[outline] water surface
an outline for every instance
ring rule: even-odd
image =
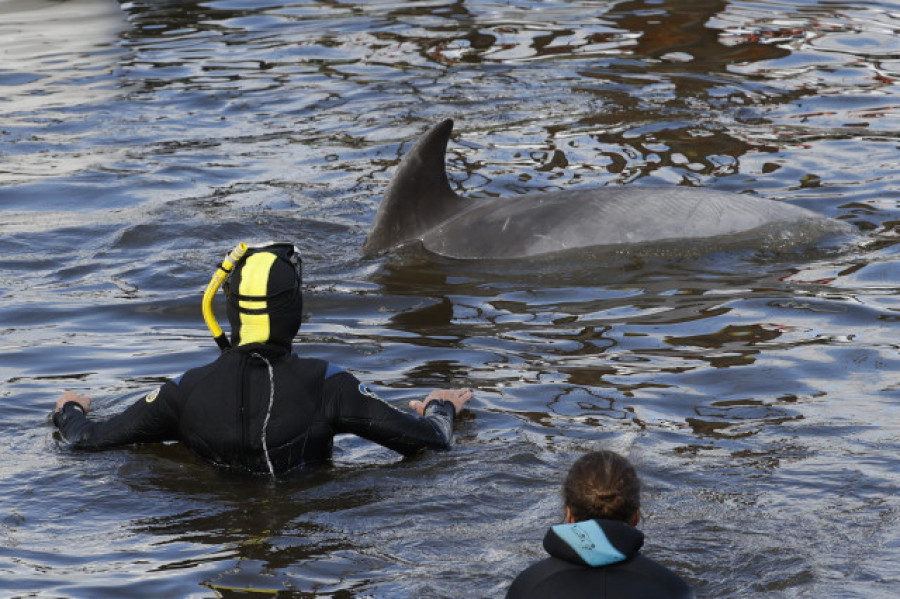
[[[540,557],[543,531],[561,517],[558,487],[566,467],[582,452],[605,446],[630,456],[644,478],[646,553],[684,575],[702,597],[894,597],[900,590],[900,430],[898,426],[898,292],[900,57],[898,6],[886,1],[363,2],[0,0],[0,332],[3,411],[0,444],[0,589],[4,596],[249,597],[497,597],[521,569]],[[298,339],[298,351],[340,363],[399,405],[433,387],[468,385],[479,391],[450,451],[406,459],[353,437],[340,438],[334,465],[273,482],[213,470],[176,443],[81,455],[60,445],[45,417],[64,388],[94,394],[99,416],[115,413],[163,380],[216,357],[199,313],[200,297],[216,263],[238,240],[294,240],[304,253],[307,320]],[[363,259],[358,252],[392,171],[418,134],[448,116],[457,121],[447,160],[456,191],[479,198],[590,185],[690,184],[797,204],[852,225],[858,236],[787,249],[769,239],[752,248],[706,253],[690,248],[510,264],[472,264],[403,255]]]

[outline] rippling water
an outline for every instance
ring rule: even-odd
[[[367,2],[0,0],[0,334],[3,407],[0,423],[0,589],[4,596],[247,597],[251,596],[496,597],[522,568],[540,557],[543,530],[560,518],[558,486],[566,467],[582,452],[603,446],[628,454],[645,479],[646,552],[682,574],[703,597],[895,597],[900,591],[900,428],[898,424],[898,251],[900,180],[900,6],[887,1]],[[452,451],[405,460],[353,437],[341,438],[333,466],[273,483],[214,471],[176,444],[81,455],[61,447],[45,417],[63,388],[94,393],[99,415],[115,413],[162,380],[217,354],[200,316],[200,295],[217,260],[241,239],[294,239],[304,252],[308,317],[298,341],[301,351],[342,364],[399,404],[434,386],[469,385],[480,390]],[[733,252],[638,252],[521,264],[458,263],[403,256],[362,259],[358,251],[392,171],[411,142],[432,123],[451,116],[457,122],[447,161],[460,194],[483,197],[593,185],[681,184],[747,193],[800,205],[853,225],[859,236],[787,251],[771,245]]]

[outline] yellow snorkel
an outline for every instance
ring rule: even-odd
[[[234,266],[243,256],[248,248],[246,243],[240,242],[226,257],[215,272],[204,293],[202,301],[202,313],[205,321],[217,344],[221,350],[229,349],[231,345],[226,335],[218,324],[212,309],[212,303],[216,293]]]

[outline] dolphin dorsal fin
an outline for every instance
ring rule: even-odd
[[[434,126],[421,136],[412,148],[406,153],[391,180],[362,249],[363,253],[368,255],[393,248],[418,238],[454,213],[467,206],[469,202],[458,196],[451,188],[447,178],[445,159],[446,149],[453,127],[453,119],[447,119]]]

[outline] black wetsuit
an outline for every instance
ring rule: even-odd
[[[326,461],[331,457],[334,434],[353,433],[408,456],[423,448],[446,449],[450,445],[455,412],[452,402],[429,401],[423,417],[396,408],[372,394],[354,376],[322,360],[301,358],[276,345],[250,344],[224,352],[215,362],[190,370],[174,381],[169,381],[116,416],[104,421],[89,421],[75,402],[68,402],[53,418],[64,439],[77,448],[96,450],[135,443],[180,440],[199,455],[213,463],[253,472],[283,472],[303,465]],[[270,399],[270,380],[274,382],[274,394]]]
[[[563,524],[552,527],[546,534],[543,544],[550,557],[534,564],[522,572],[513,582],[506,595],[507,599],[579,599],[583,598],[628,599],[678,599],[695,597],[692,589],[672,571],[639,553],[645,536],[638,529],[621,522],[606,520],[589,520],[572,524]]]

